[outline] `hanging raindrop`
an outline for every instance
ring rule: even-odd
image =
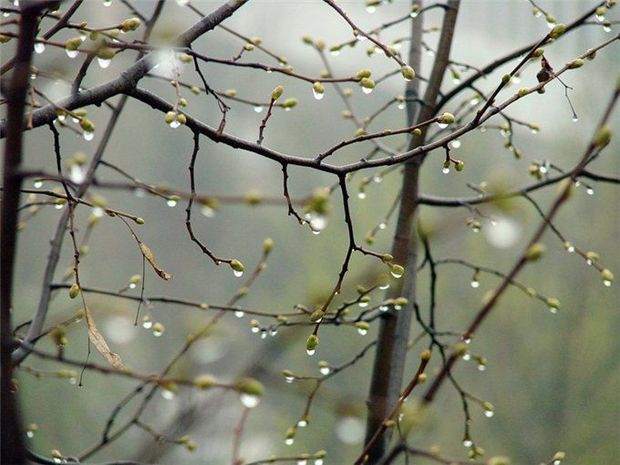
[[[245,393],[240,394],[240,399],[243,405],[247,408],[252,408],[256,407],[259,403],[260,401],[260,397],[258,396]]]
[[[253,107],[254,112],[259,113],[261,113],[264,109],[265,108],[261,105],[257,105]]]
[[[86,131],[85,132],[84,130],[83,135],[84,140],[88,141],[92,141],[94,138],[94,132]]]
[[[372,93],[374,89],[366,87],[362,87],[362,92],[367,95]]]
[[[99,68],[105,69],[109,67],[111,63],[111,59],[97,58],[98,64],[101,67]]]
[[[75,58],[78,56],[79,52],[78,50],[70,50],[66,49],[65,51],[67,56],[71,59]]]
[[[174,199],[168,199],[166,203],[168,207],[174,208],[177,204],[177,201]]]
[[[243,276],[243,273],[245,273],[241,270],[233,270],[233,274],[235,277],[239,277]]]
[[[449,124],[445,123],[438,122],[436,123],[440,129],[444,129],[448,127],[448,125]]]
[[[470,284],[472,288],[478,288],[480,286],[480,282],[477,280],[472,280]]]
[[[238,310],[237,309],[234,313],[234,316],[238,318],[243,318],[245,314],[244,311]]]
[[[315,354],[316,350],[314,349],[307,349],[306,351],[307,355],[311,356]]]
[[[201,214],[208,218],[210,218],[214,216],[215,214],[215,210],[211,207],[207,205],[204,205],[201,209]]]
[[[45,44],[38,42],[37,44],[36,42],[33,48],[34,48],[35,53],[40,54],[41,54],[45,51],[46,47]]]

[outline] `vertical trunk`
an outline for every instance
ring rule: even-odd
[[[367,422],[366,441],[368,442],[389,414],[399,398],[402,382],[413,309],[412,304],[416,299],[415,291],[417,254],[415,224],[418,201],[419,176],[424,157],[416,157],[405,164],[399,213],[391,252],[396,263],[404,265],[407,270],[401,285],[388,290],[388,297],[406,296],[410,303],[403,310],[386,314],[381,321],[368,402],[369,413]],[[421,107],[416,101],[419,93],[419,80],[408,81],[406,89],[408,125],[430,119],[435,114],[435,105],[448,61],[460,0],[450,0],[447,6],[435,61],[424,96],[425,105]],[[422,16],[412,19],[409,63],[416,71],[420,71],[422,32]],[[387,450],[391,437],[388,430],[369,451],[367,464],[375,464],[380,460]],[[427,129],[423,129],[420,137],[412,138],[409,145],[409,150],[424,144]]]
[[[40,10],[46,6],[41,1],[22,7],[21,13],[15,65],[6,97],[7,101],[7,136],[4,154],[3,194],[1,219],[0,276],[1,353],[1,384],[0,388],[2,412],[1,420],[2,440],[2,463],[23,464],[25,459],[21,424],[15,395],[12,391],[12,368],[11,353],[13,342],[11,318],[12,304],[12,292],[14,277],[14,263],[17,240],[18,209],[21,186],[20,170],[22,161],[24,113],[29,80],[33,48]]]

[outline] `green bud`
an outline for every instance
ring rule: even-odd
[[[364,128],[360,127],[361,128],[356,129],[355,133],[355,137],[360,137],[365,135],[366,134],[366,130]]]
[[[432,354],[430,350],[425,350],[420,353],[420,359],[423,361],[428,361],[432,358],[431,357]]]
[[[509,74],[504,74],[506,75],[503,75],[501,80],[503,84],[507,84],[510,81],[511,77]]]
[[[376,85],[375,81],[367,77],[365,77],[360,80],[360,85],[365,88],[369,89],[373,89],[377,86]]]
[[[307,351],[314,351],[318,345],[319,341],[319,337],[314,334],[311,334],[308,338],[306,342],[306,347]]]
[[[79,123],[81,128],[85,131],[88,132],[94,132],[95,128],[95,126],[93,122],[86,118],[81,118]]]
[[[185,53],[184,53],[179,56],[179,60],[184,63],[189,63],[193,61],[193,60],[192,56]]]
[[[384,254],[383,256],[382,254],[381,260],[386,264],[391,262],[395,259],[394,258],[391,254]]]
[[[69,297],[72,299],[74,299],[79,295],[80,291],[80,287],[77,283],[73,283],[69,289]]]
[[[279,99],[282,95],[284,91],[284,87],[281,85],[276,86],[272,92],[272,93],[271,97],[273,101],[275,101]]]
[[[613,282],[614,278],[614,274],[608,269],[603,269],[601,272],[601,278],[605,281],[610,283]]]
[[[135,217],[135,222],[140,225],[141,225],[145,224],[145,220],[143,218],[139,217],[137,217],[136,219]]]
[[[568,69],[574,69],[582,67],[584,65],[584,61],[583,60],[578,58],[571,61],[567,66]]]
[[[255,48],[254,44],[248,43],[246,43],[243,47],[244,50],[247,51],[253,51]]]
[[[320,82],[318,81],[313,83],[313,89],[315,93],[319,94],[323,94],[325,91],[324,85]]]
[[[319,459],[325,458],[327,454],[328,453],[324,450],[319,450],[314,454],[314,458]]]
[[[126,32],[133,31],[140,27],[141,23],[140,19],[135,17],[123,21],[121,28],[122,32]]]
[[[229,265],[234,271],[239,272],[243,272],[245,269],[244,265],[238,260],[233,258],[229,264]]]
[[[272,251],[273,247],[273,240],[270,238],[266,238],[263,243],[263,250],[264,254],[268,254]]]
[[[287,369],[283,370],[282,371],[282,375],[287,378],[289,378],[294,377],[294,373],[291,371]]]
[[[318,309],[312,313],[310,317],[311,321],[313,322],[317,322],[321,320],[324,316],[325,315],[325,311],[322,309]]]
[[[533,243],[529,248],[526,253],[526,258],[531,261],[535,261],[541,258],[545,251],[545,246],[541,243]]]
[[[237,94],[237,90],[235,89],[228,89],[223,93],[228,97],[235,97]]]
[[[455,164],[455,170],[460,172],[461,171],[464,169],[464,162],[461,160],[457,160],[457,161]]]
[[[314,42],[311,36],[307,35],[304,35],[302,38],[303,43],[307,45],[313,45],[314,43]]]
[[[563,24],[556,24],[550,32],[549,35],[551,38],[555,39],[562,35],[566,30],[566,26]],[[555,21],[556,20],[552,21],[555,22]]]
[[[282,104],[282,105],[285,109],[289,109],[293,108],[297,105],[298,101],[296,98],[287,98]]]
[[[400,277],[404,274],[404,270],[405,271],[403,266],[396,264],[392,264],[390,268],[390,270],[393,276],[396,277]]]
[[[201,91],[200,91],[199,87],[196,86],[192,86],[190,89],[191,92],[196,95],[200,94]]]
[[[357,71],[356,76],[357,78],[361,79],[370,77],[372,73],[373,72],[369,69],[364,68]]]
[[[388,420],[384,422],[385,429],[386,428],[394,428],[396,426],[396,422],[393,420]]]
[[[517,93],[518,97],[523,97],[529,93],[529,90],[526,88],[520,88]]]
[[[296,429],[294,427],[290,427],[287,429],[286,436],[285,434],[286,439],[292,439],[295,437],[296,433]]]
[[[217,381],[215,377],[210,374],[201,374],[194,378],[193,383],[197,388],[204,390],[209,389],[216,385]]]
[[[600,259],[600,255],[597,253],[593,251],[590,251],[586,252],[586,257],[589,261],[594,262],[598,261]]]
[[[446,112],[439,116],[438,121],[439,123],[444,124],[450,124],[454,123],[455,119],[454,115],[450,113]]]
[[[453,352],[456,356],[461,357],[467,353],[467,347],[465,343],[463,342],[459,342],[454,346],[453,351]]]
[[[559,309],[560,307],[560,302],[557,298],[553,298],[551,297],[546,299],[546,302],[549,307],[555,309]]]
[[[355,323],[355,327],[359,329],[364,331],[368,331],[369,327],[369,323],[364,321],[360,321]]]
[[[542,56],[544,53],[544,49],[540,47],[539,46],[532,54],[532,56],[537,58]]]
[[[411,66],[403,66],[401,69],[401,73],[404,79],[409,81],[413,80],[416,76],[416,74],[414,70]]]
[[[178,101],[178,105],[181,107],[186,107],[188,104],[187,100],[185,98],[181,97]]]
[[[242,378],[235,383],[235,388],[238,392],[255,396],[259,396],[263,395],[264,391],[264,386],[260,382],[253,378]]]
[[[3,34],[0,34],[0,43],[4,44],[5,43],[9,42],[11,39],[12,38]]]
[[[70,51],[74,51],[79,49],[79,48],[82,43],[82,41],[80,37],[75,37],[65,42],[65,49]]]
[[[115,50],[111,48],[107,47],[103,47],[98,50],[97,49],[96,55],[97,57],[105,60],[111,60],[115,55]]]
[[[132,284],[136,284],[140,283],[141,279],[141,276],[136,274],[131,276],[129,282]]]
[[[596,136],[595,139],[595,144],[599,147],[603,147],[607,145],[610,141],[612,136],[611,128],[607,125],[605,125],[598,131]]]
[[[553,461],[560,461],[565,459],[565,452],[561,451],[559,451],[554,454]]]
[[[421,136],[422,132],[420,128],[415,128],[415,129],[411,131],[411,133],[412,135],[417,137]]]

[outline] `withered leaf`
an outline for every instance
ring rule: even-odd
[[[126,370],[119,355],[111,351],[102,335],[97,328],[94,321],[91,313],[89,309],[85,307],[85,318],[87,323],[89,339],[97,349],[112,366],[120,370]]]
[[[165,280],[170,280],[173,276],[159,267],[155,261],[154,255],[150,248],[143,242],[138,240],[139,247],[144,257],[149,263],[157,275],[161,278]]]

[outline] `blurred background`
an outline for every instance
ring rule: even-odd
[[[548,254],[519,275],[518,281],[562,302],[555,316],[539,301],[516,289],[509,290],[471,343],[471,353],[488,358],[487,370],[480,372],[474,360],[459,364],[454,374],[467,391],[495,405],[495,417],[486,418],[482,409],[472,403],[472,436],[488,455],[506,455],[516,463],[547,462],[558,449],[566,452],[568,463],[615,463],[620,457],[619,286],[605,287],[598,273],[548,231],[544,238]],[[348,370],[323,384],[312,406],[310,424],[298,432],[293,445],[284,445],[285,431],[300,419],[312,381],[285,382],[282,369],[318,377],[320,359],[337,366],[350,360],[376,336],[376,323],[364,337],[351,327],[322,327],[318,354],[308,357],[303,350],[309,327],[286,328],[264,339],[250,331],[250,317],[227,314],[207,337],[194,345],[172,373],[186,379],[207,372],[228,383],[241,375],[254,376],[266,385],[265,396],[249,417],[240,454],[248,461],[326,449],[328,463],[347,463],[357,458],[363,443],[365,408],[373,351]],[[266,269],[239,305],[272,313],[290,313],[297,303],[310,308],[331,292],[348,245],[338,190],[332,197],[327,227],[317,236],[288,216],[282,197],[281,166],[258,156],[203,139],[196,167],[197,193],[210,196],[260,196],[278,201],[251,205],[221,201],[214,213],[195,208],[194,227],[201,240],[218,255],[240,259],[250,271],[260,259],[264,238],[272,238],[275,245]],[[487,130],[468,133],[450,153],[467,164],[462,173],[442,174],[443,150],[429,154],[422,173],[423,194],[448,197],[475,196],[468,184],[485,182],[510,190],[536,181],[527,172],[532,161],[547,161],[569,170],[582,155],[615,85],[620,63],[617,44],[610,45],[583,68],[563,75],[579,120],[574,122],[560,82],[552,82],[544,95],[533,94],[511,106],[506,114],[541,127],[536,135],[528,127],[515,125],[512,142],[523,155],[519,160],[503,146],[507,140],[497,128],[504,120],[490,119]],[[178,445],[158,442],[136,427],[91,460],[130,459],[160,463],[230,463],[233,431],[243,409],[235,392],[182,389],[175,396],[156,396],[143,421],[174,439],[188,433],[199,446],[193,453]],[[24,424],[36,423],[39,429],[29,441],[33,449],[47,456],[54,447],[69,457],[96,445],[112,408],[138,385],[136,381],[87,371],[81,388],[65,380],[18,371]],[[146,269],[145,295],[163,295],[220,305],[230,299],[242,282],[225,266],[216,267],[186,236],[184,200],[172,208],[160,197],[124,191],[92,188],[113,207],[143,217],[147,223],[135,230],[174,279],[166,283]],[[322,100],[314,100],[310,84],[273,73],[209,64],[202,67],[209,85],[221,92],[235,88],[238,97],[265,103],[276,85],[285,85],[285,98],[296,97],[299,103],[290,113],[277,108],[266,128],[264,145],[282,152],[311,157],[355,133],[356,126],[341,116],[344,104],[329,84]],[[477,234],[466,223],[474,214],[466,209],[421,207],[420,220],[431,232],[431,246],[435,259],[458,258],[507,272],[541,219],[528,201],[518,198],[506,204],[482,207],[481,226]],[[331,8],[319,1],[252,1],[223,24],[249,37],[260,36],[265,47],[284,57],[301,74],[317,76],[324,67],[316,51],[301,42],[305,34],[330,45],[352,40],[351,30]],[[101,332],[128,367],[145,374],[159,371],[180,350],[188,335],[211,319],[212,311],[158,303],[142,310],[166,327],[161,337],[133,323],[136,302],[91,294],[86,298]],[[192,146],[191,131],[166,127],[162,114],[130,99],[103,158],[147,183],[189,192],[188,166]],[[478,67],[542,37],[549,31],[544,18],[533,16],[529,1],[462,1],[451,59]],[[554,222],[575,247],[599,253],[602,266],[620,273],[618,194],[613,185],[591,181],[592,196],[581,185]],[[143,261],[134,241],[121,221],[105,217],[95,226],[79,271],[83,285],[114,290],[126,288],[132,275],[141,274]],[[19,237],[14,322],[28,321],[37,305],[49,244],[61,212],[48,205],[27,222]],[[479,308],[483,297],[501,281],[483,272],[479,288],[471,288],[472,270],[454,264],[439,267],[437,314],[439,328],[461,332]],[[466,460],[468,450],[462,446],[463,414],[458,393],[448,383],[410,437],[411,444],[423,448],[438,447],[447,456]],[[350,181],[352,217],[358,241],[383,220],[401,185],[398,170],[366,186],[364,200],[355,195],[363,178],[376,176],[377,169],[356,174]],[[607,33],[593,16],[588,24],[547,48],[546,57],[555,69],[618,33],[615,24]],[[35,56],[35,66],[61,79],[38,77],[35,83],[52,99],[64,96],[82,60],[70,60],[63,50],[50,47]],[[396,68],[381,52],[367,56],[367,41],[328,57],[335,76],[350,76],[361,68],[371,68],[376,77]],[[410,12],[409,2],[394,0],[369,14],[363,1],[338,1],[362,29],[369,29]],[[399,74],[380,83],[369,96],[352,84],[354,113],[363,119],[405,90]],[[120,2],[86,1],[73,19],[95,27],[110,25],[133,16]],[[51,132],[41,127],[26,135],[26,168],[54,171]],[[87,108],[98,130],[90,143],[71,131],[62,131],[62,152],[66,159],[81,151],[89,161],[109,116],[108,108]],[[254,141],[264,112],[230,100],[226,132]],[[171,0],[154,31],[154,40],[164,41],[197,21],[195,13]],[[196,41],[194,49],[209,56],[231,59],[245,43],[219,28]],[[357,284],[368,285],[383,268],[375,259],[355,255],[340,298],[355,299]],[[332,185],[337,178],[311,170],[291,167],[289,184],[292,198],[307,198],[318,188]],[[594,6],[595,1],[539,1],[539,5],[565,24]],[[184,90],[188,113],[216,127],[220,116],[213,99]],[[118,55],[105,70],[93,64],[82,85],[87,88],[114,78],[136,57],[129,52]],[[81,305],[62,291],[52,301],[45,328],[67,320]],[[82,323],[69,326],[67,356],[82,361],[86,354],[86,326]],[[596,173],[619,175],[618,142],[614,141],[589,168]],[[405,113],[394,104],[372,123],[372,130],[404,127]],[[442,17],[438,8],[424,15],[425,43],[434,50]],[[368,155],[370,143],[351,146],[331,158],[333,164],[344,164]],[[527,66],[517,82],[499,95],[502,102],[520,87],[535,85],[538,64]],[[146,77],[140,84],[173,103],[176,90],[163,80]],[[393,220],[376,234],[373,250],[390,251]],[[513,66],[512,62],[478,84],[488,93]],[[386,44],[408,35],[408,21],[380,35]],[[66,238],[55,282],[60,282],[73,257]],[[31,357],[23,365],[34,369],[57,370],[63,366]],[[420,307],[427,310],[428,270],[419,277]],[[544,210],[555,196],[556,187],[532,194]],[[191,65],[182,65],[181,79],[193,85],[201,84]],[[255,50],[240,59],[278,65],[273,59]],[[476,95],[466,90],[444,110],[450,112]],[[99,180],[124,180],[104,165],[97,170]],[[428,77],[433,57],[426,51],[419,74]],[[92,211],[78,208],[77,227],[84,228]],[[134,1],[136,9],[149,15],[155,2]],[[206,13],[221,2],[195,1],[191,3]],[[408,375],[412,373],[422,343],[413,349]],[[138,404],[134,401],[118,419],[130,418]],[[53,341],[44,339],[37,346],[53,352]],[[447,76],[442,88],[445,92],[457,85]],[[395,148],[405,140],[395,137],[384,142]],[[11,55],[10,43],[2,48],[3,62]],[[76,35],[65,31],[56,38],[62,42]],[[617,129],[620,115],[617,110],[611,122]],[[375,292],[371,304],[378,304],[382,297]],[[610,10],[609,21],[618,18],[618,11]],[[97,352],[90,360],[106,363]]]

